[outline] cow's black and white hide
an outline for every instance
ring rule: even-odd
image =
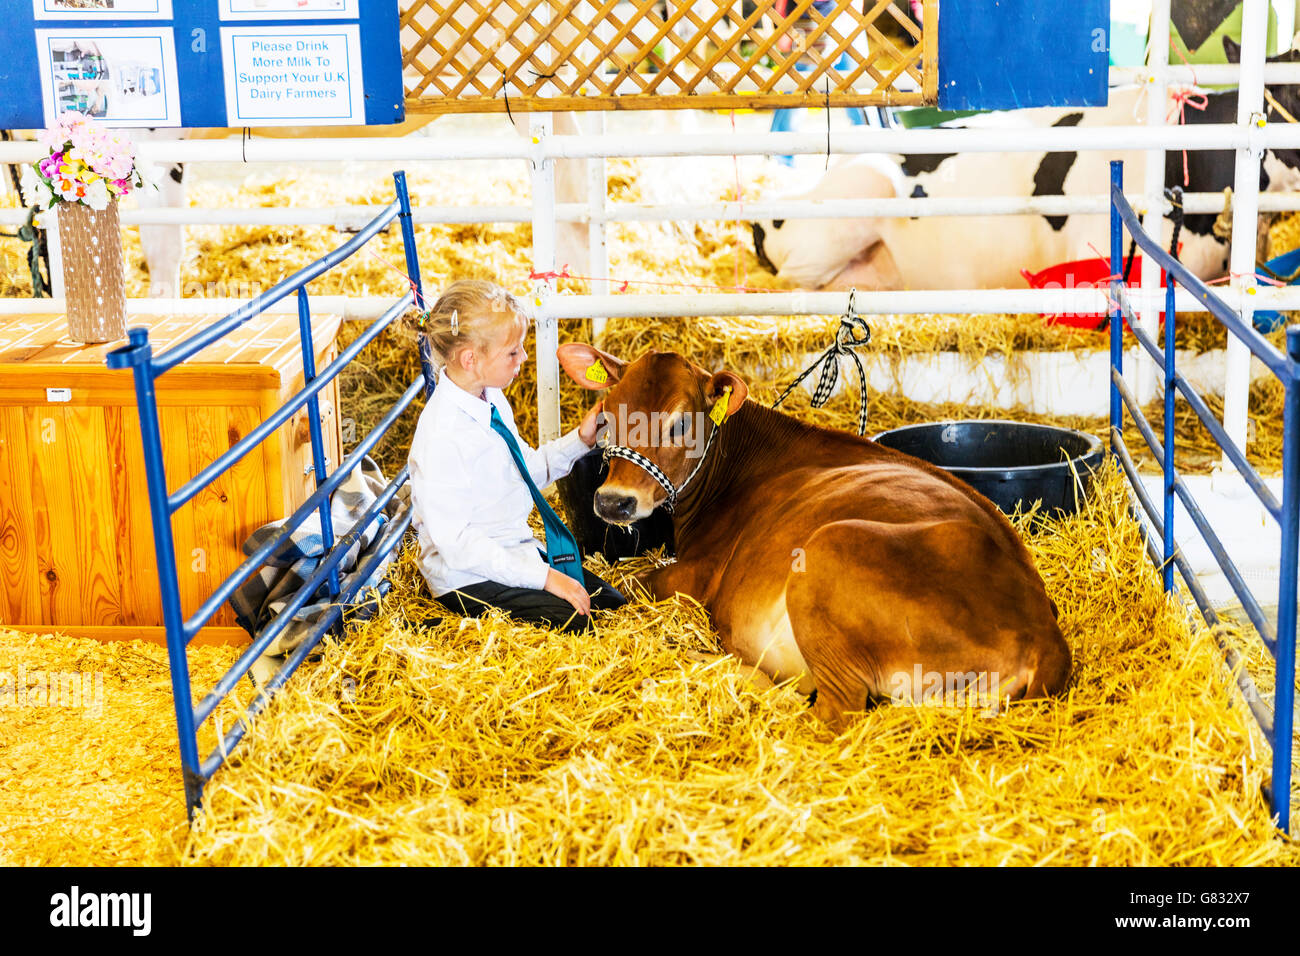
[[[1022,268],[1034,273],[1055,264],[1109,253],[1109,222],[1105,215],[1067,216],[979,216],[766,221],[752,224],[756,254],[772,270],[803,288],[987,288],[1023,288]],[[1142,193],[1146,158],[1142,152],[1090,151],[1076,152],[929,154],[896,157],[882,166],[883,157],[858,157],[830,170],[814,188],[793,197],[825,200],[890,196],[975,197],[1109,194],[1109,161],[1123,159],[1126,193]],[[1117,126],[1143,124],[1148,107],[1141,89],[1113,89],[1108,107],[1034,109],[972,117],[964,125],[1003,128],[1011,138],[1017,129],[1044,126]],[[1165,184],[1184,186],[1186,192],[1220,192],[1234,183],[1234,152],[1188,150],[1186,185],[1183,151],[1167,152]],[[1226,274],[1230,246],[1212,234],[1216,215],[1188,215],[1181,234],[1181,260],[1202,279]],[[1261,190],[1300,190],[1300,150],[1266,152],[1260,171]],[[1185,109],[1187,123],[1233,123],[1236,119],[1236,92],[1209,93],[1206,110]],[[1270,92],[1293,116],[1300,108],[1300,91],[1290,86],[1270,87]],[[862,262],[887,254],[897,266],[896,273],[880,269],[863,277]],[[1172,222],[1163,222],[1163,243],[1171,242]],[[1294,50],[1276,59],[1292,61],[1300,57]]]

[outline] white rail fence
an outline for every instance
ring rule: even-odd
[[[1118,150],[1147,152],[1145,195],[1132,197],[1139,211],[1170,211],[1163,194],[1166,150],[1232,150],[1237,152],[1230,282],[1220,295],[1249,322],[1257,309],[1300,309],[1300,288],[1257,288],[1254,277],[1257,212],[1300,210],[1300,193],[1258,194],[1258,167],[1265,149],[1300,149],[1300,124],[1264,123],[1263,82],[1300,84],[1300,64],[1265,64],[1266,0],[1245,0],[1241,66],[1169,66],[1161,43],[1148,68],[1111,68],[1111,82],[1144,82],[1150,89],[1147,125],[1103,128],[1067,127],[1021,129],[862,129],[783,133],[617,135],[602,132],[572,137],[552,136],[549,114],[531,114],[531,142],[517,137],[409,137],[398,139],[152,141],[139,144],[140,158],[154,162],[288,163],[325,155],[332,160],[389,162],[519,160],[527,164],[532,185],[531,206],[442,206],[417,209],[417,223],[532,222],[535,272],[553,271],[556,222],[588,223],[594,276],[606,277],[605,228],[608,223],[632,221],[958,215],[1100,215],[1108,211],[1107,196],[908,198],[822,202],[780,201],[605,205],[604,159],[707,156]],[[848,301],[843,293],[640,295],[556,295],[552,283],[539,280],[532,291],[537,319],[540,441],[559,435],[557,320],[580,317],[689,317],[707,315],[838,314]],[[1005,290],[859,292],[855,307],[865,314],[1105,311],[1105,295],[1098,290]],[[332,225],[343,229],[359,225],[373,214],[373,206],[229,209],[163,208],[124,211],[125,224]],[[1239,83],[1237,123],[1166,126],[1167,86],[1194,81],[1204,84]],[[1250,356],[1242,344],[1229,342],[1224,426],[1240,448],[1246,444]],[[588,202],[559,204],[555,199],[554,162],[560,159],[590,159]],[[132,301],[131,311],[165,310],[190,314],[218,313],[239,305],[239,300],[208,299]],[[1140,280],[1141,325],[1154,335],[1162,305],[1157,268],[1151,262]],[[381,299],[322,297],[315,301],[351,319],[376,315]],[[40,146],[27,142],[0,142],[0,162],[33,162],[40,157]],[[0,300],[0,313],[62,310],[57,300]],[[1225,207],[1221,194],[1188,194],[1186,213],[1218,213]],[[1154,0],[1151,36],[1168,37],[1170,0]],[[1139,368],[1137,393],[1144,401],[1156,393],[1154,366],[1144,356]],[[1199,311],[1200,304],[1180,288],[1177,309]],[[0,225],[23,221],[22,210],[0,210]]]

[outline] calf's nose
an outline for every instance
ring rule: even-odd
[[[636,510],[637,502],[635,496],[624,494],[620,492],[596,492],[594,506],[595,513],[605,521],[624,522],[630,520]]]

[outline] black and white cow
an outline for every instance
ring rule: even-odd
[[[803,288],[1023,288],[1022,269],[1036,272],[1058,263],[1109,253],[1109,228],[1106,216],[979,216],[766,221],[752,224],[756,253],[764,265]],[[1146,157],[1140,152],[1093,152],[928,154],[897,157],[858,157],[828,172],[814,189],[797,197],[823,200],[840,198],[1107,195],[1110,160],[1124,159],[1126,193],[1142,192]],[[1141,89],[1112,90],[1108,107],[1033,109],[974,117],[965,124],[1005,129],[1010,139],[1018,128],[1045,126],[1111,127],[1144,123],[1147,107]],[[1181,260],[1206,280],[1226,274],[1230,245],[1212,234],[1216,215],[1188,215],[1181,234]],[[1188,150],[1186,192],[1220,192],[1234,183],[1234,152]],[[1261,165],[1260,190],[1300,190],[1300,150],[1267,151]],[[1186,123],[1222,124],[1236,121],[1236,91],[1208,94],[1206,109],[1185,108]],[[1269,93],[1294,115],[1300,112],[1300,88],[1270,86]],[[1184,153],[1167,152],[1165,184],[1184,185]],[[1274,61],[1300,61],[1300,51],[1290,51]],[[1236,62],[1237,45],[1225,39],[1230,60]],[[1164,243],[1170,244],[1172,224],[1164,220]],[[1271,109],[1270,121],[1284,121]]]

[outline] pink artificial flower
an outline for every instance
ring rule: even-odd
[[[61,150],[67,142],[67,132],[60,124],[54,127],[43,131],[38,137],[38,142],[52,151],[57,150]]]
[[[130,174],[132,167],[132,161],[128,158],[119,155],[107,157],[101,168],[95,170],[112,179],[124,179]]]
[[[110,178],[117,178],[114,174],[114,169],[111,157],[103,153],[96,152],[86,155],[85,160],[86,164],[97,174]]]
[[[72,130],[70,139],[75,149],[84,154],[98,151],[94,127],[82,127]]]

